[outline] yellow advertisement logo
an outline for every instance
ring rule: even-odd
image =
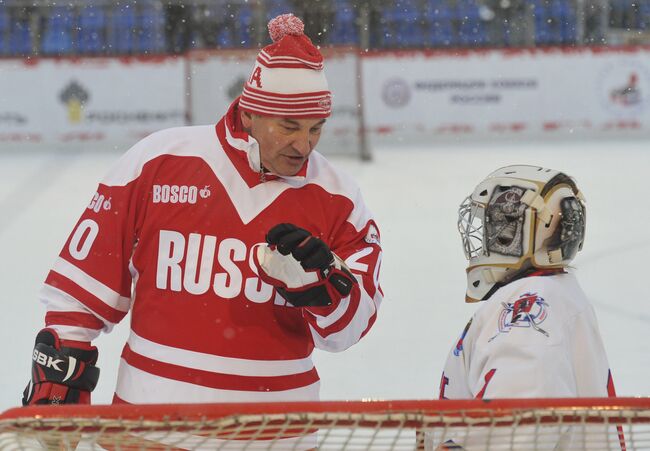
[[[83,118],[83,111],[85,104],[89,98],[89,94],[78,82],[73,80],[68,84],[60,94],[59,100],[67,106],[68,120],[71,123],[75,124],[81,122]]]

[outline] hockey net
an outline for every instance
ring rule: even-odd
[[[0,415],[0,450],[103,450],[168,450],[189,449],[212,450],[432,450],[452,449],[481,450],[577,449],[590,450],[633,450],[650,449],[650,398],[626,398],[596,399],[575,399],[436,401],[390,401],[236,404],[76,406],[48,406],[11,409]]]

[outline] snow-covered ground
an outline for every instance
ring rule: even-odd
[[[439,144],[424,148],[389,146],[375,149],[372,164],[350,159],[335,159],[337,164],[356,177],[381,227],[384,254],[381,281],[386,297],[375,326],[360,344],[340,354],[317,353],[315,358],[322,380],[322,399],[410,399],[435,398],[444,358],[476,306],[464,304],[465,262],[456,229],[457,205],[486,174],[498,167],[513,163],[542,165],[562,170],[575,177],[588,200],[587,238],[584,249],[574,262],[583,288],[594,303],[619,395],[650,395],[650,292],[646,265],[650,248],[648,199],[650,195],[650,141],[576,141],[547,143]],[[119,153],[0,151],[0,346],[3,368],[0,372],[0,411],[17,405],[30,373],[32,341],[43,323],[44,309],[36,300],[37,291],[76,220],[94,193],[97,181],[117,158]],[[121,349],[128,333],[127,319],[110,334],[99,338],[101,377],[93,398],[95,403],[110,403]]]

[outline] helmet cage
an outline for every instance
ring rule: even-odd
[[[489,256],[492,251],[507,256],[520,257],[524,255],[525,215],[528,206],[521,199],[527,188],[498,185],[494,188],[486,209],[484,204],[474,201],[470,195],[459,206],[458,229],[462,240],[465,256],[469,261],[482,255]]]
[[[459,209],[457,226],[462,240],[465,257],[469,260],[477,257],[482,254],[484,247],[484,239],[483,226],[485,213],[483,205],[472,200],[471,196],[467,196],[461,204]]]

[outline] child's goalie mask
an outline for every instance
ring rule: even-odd
[[[487,299],[496,289],[523,272],[535,268],[561,268],[567,266],[582,247],[585,229],[585,214],[584,199],[572,179],[563,173],[554,170],[531,166],[508,166],[491,173],[460,206],[458,224],[469,265],[467,269],[468,282],[466,300],[470,302]]]

